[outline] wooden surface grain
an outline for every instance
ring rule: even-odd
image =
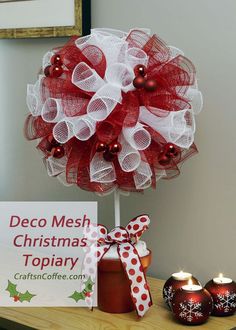
[[[112,314],[104,313],[95,308],[94,311],[90,311],[86,308],[0,308],[0,317],[24,324],[39,330],[73,330],[77,329],[82,330],[110,330],[114,329],[121,330],[144,330],[148,329],[165,330],[179,330],[190,327],[179,324],[179,323],[174,320],[171,312],[164,305],[162,297],[162,293],[163,281],[152,278],[149,278],[149,282],[151,289],[154,304],[142,319],[137,319],[135,312],[124,314]],[[236,315],[229,317],[210,317],[209,321],[203,325],[193,328],[204,330],[230,330],[234,328],[236,329]]]

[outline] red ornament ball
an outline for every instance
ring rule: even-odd
[[[133,81],[133,83],[134,87],[138,89],[142,89],[144,87],[145,83],[145,78],[142,76],[137,76]]]
[[[61,56],[56,54],[52,56],[51,60],[51,64],[55,65],[54,64],[61,66],[63,64],[61,58]]]
[[[103,154],[103,157],[105,161],[112,162],[114,160],[115,156],[115,155],[110,152],[109,151],[108,149],[107,152],[106,150]]]
[[[61,66],[57,65],[52,65],[49,70],[50,74],[50,77],[54,78],[58,78],[63,74],[63,70]]]
[[[175,293],[175,292],[183,286],[188,284],[189,279],[191,279],[193,284],[199,285],[200,283],[196,278],[191,275],[193,274],[187,273],[182,273],[183,275],[186,274],[180,278],[181,277],[176,277],[175,274],[171,274],[173,275],[165,282],[163,289],[163,298],[168,308],[171,309],[172,300]],[[176,273],[177,276],[180,273]]]
[[[229,283],[225,283],[219,284],[214,282],[214,280],[210,280],[205,286],[205,290],[206,288],[210,293],[213,299],[213,309],[212,314],[216,316],[228,316],[233,315],[236,311],[236,283],[233,281]]]
[[[144,85],[145,90],[149,92],[153,92],[156,91],[157,87],[157,83],[156,80],[152,79],[147,79],[149,80],[145,81],[145,87]]]
[[[47,78],[48,77],[50,76],[50,70],[51,66],[47,66],[46,68],[45,66],[44,73]]]
[[[171,158],[163,152],[162,152],[159,154],[158,161],[161,166],[168,166],[170,164],[171,160]]]
[[[172,143],[167,143],[164,148],[164,151],[167,156],[171,158],[174,158],[178,156],[179,154],[179,148],[175,145]]]
[[[109,149],[110,153],[115,154],[119,153],[122,149],[122,147],[120,143],[118,142],[114,142],[116,143],[112,143],[109,147]]]
[[[98,142],[96,145],[96,152],[103,152],[107,150],[108,148],[107,144],[106,144],[102,142]]]
[[[63,146],[59,146],[52,148],[51,153],[54,158],[58,158],[58,159],[62,158],[65,154],[65,151]]]
[[[210,315],[212,311],[213,302],[210,293],[205,289],[200,286],[198,290],[194,291],[184,289],[185,286],[176,291],[173,297],[172,302],[172,310],[175,317],[179,321],[184,324],[191,325],[197,325],[206,322]]]
[[[146,74],[146,67],[144,65],[140,64],[141,65],[137,65],[134,69],[134,72],[136,76],[139,76],[140,75],[144,77]]]

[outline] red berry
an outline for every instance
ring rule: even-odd
[[[145,83],[145,78],[142,76],[138,76],[133,80],[133,84],[135,88],[140,89],[144,87]]]
[[[98,142],[96,145],[96,151],[99,152],[103,152],[107,150],[108,148],[107,144],[102,142]]]
[[[179,153],[179,151],[178,147],[177,147],[172,143],[167,143],[164,148],[166,155],[170,157],[171,158],[177,157]]]
[[[116,143],[112,143],[109,147],[109,149],[110,153],[115,154],[119,153],[122,149],[122,147],[120,143],[118,142],[114,142]]]
[[[20,298],[18,297],[20,296],[15,296],[13,297],[14,301],[14,302],[18,302]]]
[[[63,64],[61,59],[60,55],[55,54],[55,55],[52,56],[51,60],[51,64],[55,64],[61,66]]]
[[[152,92],[156,91],[157,87],[157,83],[156,80],[152,79],[148,79],[145,83],[145,86],[144,87],[146,91]]]
[[[86,292],[85,295],[86,297],[90,297],[91,295],[91,293],[90,292]]]
[[[50,76],[50,70],[51,66],[50,65],[46,67],[45,66],[44,73],[47,78],[48,77]]]
[[[163,152],[161,153],[160,154],[158,158],[158,161],[160,165],[165,166],[169,165],[171,161],[170,157],[169,157]]]
[[[141,65],[137,65],[134,69],[134,72],[136,76],[139,76],[140,75],[144,77],[146,74],[146,67],[144,65],[140,64]]]
[[[51,77],[54,78],[58,78],[63,74],[63,70],[61,66],[57,65],[52,65],[49,70],[50,74]]]
[[[58,159],[62,158],[65,154],[65,151],[63,146],[59,146],[52,148],[51,153],[54,158],[58,158]]]

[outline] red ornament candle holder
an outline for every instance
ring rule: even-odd
[[[236,311],[236,283],[230,279],[219,276],[219,277],[209,281],[206,285],[205,287],[210,293],[213,299],[213,308],[212,315],[219,316],[228,316],[233,315]]]
[[[175,318],[184,324],[191,325],[197,325],[206,322],[210,315],[212,311],[213,306],[213,302],[210,293],[205,289],[198,285],[187,285],[177,290],[173,297],[172,304],[172,308]]]
[[[191,273],[181,272],[183,271],[176,273],[174,273],[165,283],[163,289],[163,297],[165,302],[169,309],[171,309],[171,305],[173,297],[176,291],[182,287],[183,286],[188,284],[189,279],[191,279],[194,285],[195,284],[200,284],[200,282],[194,277],[193,277]]]
[[[99,262],[98,269],[98,308],[104,312],[113,313],[127,313],[133,311],[135,307],[131,298],[130,291],[130,284],[128,279],[125,273],[120,259],[103,259]],[[152,257],[151,250],[148,255],[140,258],[145,274],[147,270],[151,263],[151,255]]]

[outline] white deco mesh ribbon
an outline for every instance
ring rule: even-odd
[[[65,156],[59,159],[53,158],[55,157],[50,157],[46,159],[46,167],[48,175],[52,177],[55,176],[59,175],[65,171],[67,162],[67,157]]]
[[[114,166],[112,162],[108,162],[104,160],[102,153],[96,153],[93,158],[90,164],[90,178],[91,182],[108,183],[114,182],[116,180],[116,176]]]
[[[47,66],[51,65],[51,59],[52,57],[55,53],[52,51],[48,51],[43,57],[42,63],[42,67],[44,70]]]
[[[150,167],[148,163],[142,160],[140,163],[139,167],[135,170],[134,175],[134,182],[137,190],[138,189],[146,189],[150,187],[152,182],[151,178],[152,176],[152,172]]]
[[[186,97],[190,100],[191,107],[193,111],[194,114],[197,115],[200,113],[203,107],[203,97],[201,92],[196,88],[189,88],[186,93]]]
[[[53,129],[53,135],[56,141],[62,144],[63,144],[70,140],[73,136],[73,125],[72,118],[71,118],[68,117],[63,119],[56,124]]]
[[[79,140],[84,141],[88,140],[95,132],[96,128],[96,122],[91,119],[88,115],[82,115],[84,116],[72,117],[65,117],[56,124],[53,129],[53,135],[56,140],[60,143],[64,144],[68,141],[74,136]]]
[[[41,99],[41,95],[42,77],[44,76],[39,76],[39,78],[34,85],[32,84],[28,84],[27,87],[27,93],[26,102],[30,112],[31,112],[32,116],[39,116],[41,113],[43,105],[43,103]]]
[[[28,84],[27,87],[27,100],[26,98],[27,105],[29,110],[33,116],[39,116],[41,112],[42,108],[39,101],[37,96],[34,91],[34,85]]]
[[[75,119],[73,123],[73,133],[75,137],[79,140],[84,141],[88,140],[94,134],[96,130],[96,122],[89,117],[88,115],[83,115],[85,116],[81,116]]]
[[[87,112],[90,117],[94,120],[97,121],[101,121],[105,120],[114,109],[116,107],[117,103],[121,102],[121,91],[118,87],[108,84],[106,84],[93,96],[88,105]]]
[[[144,150],[148,148],[151,142],[151,136],[149,132],[139,123],[137,123],[136,126],[129,128],[123,128],[122,132],[126,140],[134,149],[139,150]]]
[[[88,66],[85,62],[80,62],[75,68],[72,75],[72,83],[82,90],[91,92],[95,92],[101,88],[104,84],[104,80],[98,75],[96,71]]]
[[[125,39],[127,37],[127,33],[121,31],[109,29],[93,29],[91,35],[76,40],[76,46],[85,53],[85,56],[89,58],[89,46],[94,46],[99,48],[104,53],[106,60],[106,68],[105,77],[103,80],[98,74],[98,73],[87,64],[83,62],[79,63],[75,68],[72,75],[72,83],[84,91],[95,93],[88,106],[87,111],[90,117],[95,121],[101,121],[106,119],[114,109],[117,104],[121,102],[121,92],[123,91],[127,93],[129,91],[134,90],[133,81],[135,77],[134,71],[134,67],[139,64],[147,65],[148,61],[148,56],[143,50],[134,47],[130,47]]]
[[[101,49],[104,54],[106,58],[107,65],[108,67],[114,63],[119,62],[123,62],[123,55],[125,51],[128,47],[128,43],[125,40],[124,36],[122,35],[122,31],[116,31],[117,33],[116,35],[115,30],[108,30],[103,29],[103,30],[99,29],[101,30],[92,30],[92,34],[91,35],[96,41],[96,45]]]
[[[170,51],[170,60],[171,60],[176,57],[179,56],[184,56],[184,52],[181,50],[173,46],[168,46],[168,47]]]
[[[139,166],[141,162],[141,157],[139,151],[131,146],[122,134],[121,134],[119,138],[119,142],[121,143],[122,147],[122,149],[118,155],[118,160],[123,171],[127,172],[131,172],[137,169]]]
[[[121,63],[115,63],[107,68],[105,77],[108,83],[117,87],[125,92],[129,91],[133,89],[134,89],[133,82],[135,76],[134,73],[133,69],[129,66]]]
[[[188,149],[192,144],[194,139],[195,127],[195,119],[192,111],[188,109],[174,112],[169,112],[168,116],[160,117],[154,115],[144,107],[140,107],[140,116],[139,120],[143,123],[149,126],[164,137],[167,142],[171,142],[175,144],[180,147]],[[162,111],[164,116],[165,111],[158,109],[159,112]]]
[[[52,98],[48,98],[45,102],[43,106],[41,115],[44,121],[47,122],[51,123],[55,123],[59,121],[63,118],[65,117],[64,111],[63,110],[62,103],[60,99]]]
[[[149,59],[147,55],[142,49],[133,47],[131,48],[129,48],[126,53],[126,63],[127,63],[133,68],[134,68],[138,65],[143,64],[141,65],[147,66],[148,62],[148,58]]]

